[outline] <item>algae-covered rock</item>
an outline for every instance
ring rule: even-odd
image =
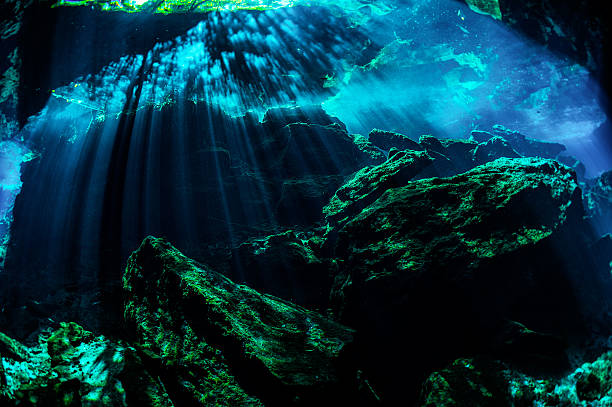
[[[517,131],[508,129],[500,125],[495,125],[491,132],[477,130],[471,131],[471,139],[481,143],[485,143],[496,136],[502,138],[507,141],[512,148],[521,155],[527,157],[555,158],[567,148],[563,145],[558,143],[542,141],[529,138]]]
[[[459,264],[474,269],[479,263],[536,243],[550,236],[572,217],[582,216],[580,192],[575,176],[569,169],[553,161],[533,159],[501,159],[449,179],[428,179],[411,182],[397,189],[379,182],[379,199],[371,199],[370,206],[364,205],[363,211],[349,221],[340,232],[339,253],[348,252],[355,262],[369,260],[366,274],[358,281],[365,281],[400,273],[408,277],[421,275],[436,266],[448,264],[453,259],[454,268],[446,272],[458,272]],[[377,277],[371,269],[388,270]],[[336,194],[354,198],[355,193]],[[352,185],[350,181],[339,192]]]
[[[337,191],[327,206],[323,210],[328,221],[340,223],[349,217],[355,215],[368,205],[372,203],[382,195],[386,189],[404,185],[433,161],[426,152],[408,150],[396,153],[382,164],[374,167],[367,167],[359,171]]]
[[[590,216],[592,225],[599,234],[612,233],[612,171],[603,172],[598,178],[587,183],[584,193],[584,198],[585,206]]]
[[[366,158],[364,161],[364,165],[378,165],[384,162],[387,158],[382,150],[369,140],[361,135],[352,135],[353,141],[359,150],[364,153]]]
[[[425,149],[419,143],[412,140],[407,136],[398,133],[376,129],[375,129],[370,132],[368,137],[369,141],[383,150],[389,151],[392,148],[396,148],[400,150],[409,150],[422,151]]]
[[[509,401],[506,378],[501,374],[502,366],[493,362],[476,361],[472,359],[457,359],[448,367],[438,372],[432,373],[423,384],[420,407],[497,407],[509,405]]]
[[[0,356],[3,356],[20,361],[26,360],[27,356],[27,350],[22,344],[6,335],[0,332]]]
[[[339,228],[334,255],[344,260],[334,283],[333,302],[343,321],[358,330],[363,347],[378,347],[375,357],[365,356],[364,360],[378,376],[373,379],[373,386],[383,393],[397,394],[398,378],[387,373],[392,367],[410,363],[414,372],[474,349],[488,349],[501,332],[507,319],[517,318],[535,331],[553,333],[579,331],[582,320],[563,255],[580,251],[581,228],[583,213],[580,190],[574,172],[553,160],[522,159],[500,159],[451,178],[434,178],[408,182],[405,186],[390,188]],[[593,276],[585,275],[579,278],[586,286]]]
[[[164,240],[148,237],[129,259],[124,280],[126,299],[125,317],[134,330],[143,348],[159,358],[167,373],[165,379],[185,403],[208,405],[259,405],[263,402],[282,405],[286,403],[306,403],[332,398],[334,393],[328,393],[339,381],[336,365],[345,346],[352,341],[352,331],[315,313],[275,297],[259,293],[251,288],[235,284],[227,278],[187,258]]]
[[[509,143],[502,137],[496,136],[491,138],[487,141],[479,144],[474,152],[474,162],[478,165],[493,161],[499,158],[519,158],[520,156],[517,152],[513,150]]]
[[[483,359],[459,359],[443,369],[432,373],[422,385],[420,407],[447,406],[461,407],[484,406],[509,406],[520,407],[543,406],[609,406],[612,399],[612,352],[606,352],[593,362],[584,363],[566,377],[534,377],[513,369],[498,361]]]
[[[38,345],[31,347],[20,346],[23,350],[23,358],[2,357],[0,363],[4,371],[0,371],[2,378],[0,382],[0,400],[4,405],[37,406],[131,406],[169,407],[173,406],[163,385],[145,369],[143,362],[135,349],[123,343],[111,341],[103,336],[97,336],[73,322],[61,323],[59,329],[48,335],[40,335]]]
[[[560,400],[555,393],[555,384],[552,380],[534,378],[512,370],[500,362],[483,358],[462,358],[456,360],[443,369],[432,373],[422,385],[419,407],[449,406],[458,407],[491,407],[512,406],[517,407],[574,405],[572,404],[559,404]]]

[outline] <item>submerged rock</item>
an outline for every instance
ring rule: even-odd
[[[584,202],[590,216],[592,224],[599,234],[612,233],[612,171],[602,173],[598,178],[587,183],[584,193]]]
[[[335,256],[343,260],[335,280],[332,296],[336,311],[344,322],[358,330],[357,342],[366,349],[377,348],[376,357],[366,353],[364,360],[373,375],[373,386],[384,394],[399,398],[397,378],[387,372],[408,362],[416,373],[444,360],[475,349],[496,351],[492,345],[503,334],[506,320],[515,318],[538,331],[563,336],[570,332],[581,332],[583,321],[575,298],[599,297],[596,289],[578,294],[573,283],[578,277],[572,276],[564,256],[577,256],[584,246],[581,194],[575,175],[570,169],[552,160],[522,158],[497,160],[451,178],[436,178],[407,182],[405,186],[387,188],[355,215],[350,216],[339,228],[335,245]],[[532,347],[548,339],[558,347],[563,345],[549,336],[523,335],[523,339],[503,352],[509,355],[534,351]],[[580,276],[582,286],[595,286],[598,276],[594,273]],[[345,208],[357,200],[348,199]]]
[[[414,141],[407,136],[398,133],[375,129],[370,132],[368,137],[369,141],[383,150],[389,151],[392,148],[396,148],[400,150],[410,150],[421,151],[425,149],[418,143]]]
[[[507,388],[507,382],[501,371],[503,367],[493,362],[482,362],[471,359],[458,359],[445,369],[431,374],[424,383],[422,389],[420,407],[496,407],[509,405],[510,399]]]
[[[476,130],[471,132],[471,139],[480,143],[484,143],[497,136],[502,138],[507,141],[512,148],[521,155],[527,157],[555,158],[567,148],[561,143],[547,142],[529,138],[517,131],[511,130],[499,125],[494,125],[491,133],[489,132]]]
[[[479,144],[474,151],[474,162],[479,165],[492,161],[499,158],[519,158],[520,156],[517,152],[513,150],[509,143],[501,137],[497,136],[491,138],[487,141]]]
[[[612,352],[606,352],[593,362],[584,363],[568,376],[560,378],[533,377],[512,369],[500,362],[483,359],[457,359],[449,366],[430,375],[422,387],[420,407],[447,406],[462,407],[485,406],[515,406],[519,407],[538,406],[608,406],[612,395]]]
[[[401,151],[393,155],[385,162],[378,166],[365,168],[359,171],[335,193],[330,202],[323,210],[328,222],[341,223],[351,216],[358,214],[361,210],[372,203],[382,195],[386,189],[404,185],[432,162],[432,158],[425,152],[409,151]]]
[[[173,406],[164,387],[155,376],[148,372],[135,349],[121,342],[114,342],[102,336],[97,336],[74,323],[61,323],[60,328],[48,335],[40,335],[38,346],[28,347],[20,344],[23,354],[18,358],[2,353],[0,363],[0,401],[3,406],[19,405],[36,406],[133,406],[169,407]]]
[[[339,394],[329,391],[340,386],[340,369],[342,350],[352,341],[353,331],[315,313],[275,297],[259,293],[251,288],[235,284],[225,277],[186,257],[164,240],[147,237],[130,258],[124,279],[124,288],[127,300],[125,316],[144,349],[158,359],[166,372],[163,380],[183,403],[210,405],[258,405],[262,404],[283,405],[287,403],[307,404],[332,399]]]
[[[329,294],[336,265],[334,261],[320,256],[316,242],[310,240],[313,235],[292,231],[287,232],[245,242],[232,251],[232,266],[229,275],[238,282],[244,283],[255,289],[272,294],[309,308],[325,308],[329,299]]]

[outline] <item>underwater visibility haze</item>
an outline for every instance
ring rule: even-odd
[[[610,406],[612,394],[612,128],[610,121],[609,17],[595,0],[523,2],[506,0],[5,0],[0,6],[0,354],[0,406],[466,406]]]

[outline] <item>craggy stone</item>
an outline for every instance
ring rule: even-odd
[[[74,323],[61,323],[59,328],[48,336],[40,335],[38,346],[24,347],[24,358],[20,360],[2,355],[0,365],[4,365],[3,379],[0,383],[0,400],[3,406],[21,405],[34,406],[129,406],[172,407],[172,403],[162,384],[146,370],[142,361],[135,349],[120,342],[113,342],[102,336],[97,336]]]
[[[382,150],[366,138],[360,135],[352,135],[353,141],[359,150],[363,152],[367,158],[363,161],[365,165],[378,165],[384,162],[387,158]]]
[[[573,156],[561,155],[557,157],[556,156],[556,160],[565,165],[571,168],[575,171],[577,175],[579,180],[585,180],[586,169],[583,163]]]
[[[477,130],[471,132],[471,139],[481,143],[486,142],[497,135],[507,141],[512,148],[521,155],[527,157],[554,158],[567,149],[563,144],[542,141],[529,138],[517,131],[510,130],[500,125],[495,125],[491,132]]]
[[[377,199],[389,188],[405,185],[411,179],[433,161],[426,152],[410,151],[402,151],[392,156],[384,163],[375,167],[367,167],[359,171],[335,193],[330,202],[322,211],[329,222],[340,223],[359,212]]]
[[[394,147],[400,150],[411,150],[420,151],[424,150],[423,146],[404,135],[389,131],[374,129],[369,133],[368,137],[369,141],[383,150],[387,151]]]
[[[503,406],[530,407],[534,405],[565,405],[559,404],[560,398],[555,393],[555,383],[549,380],[533,378],[509,369],[502,363],[482,358],[464,358],[456,360],[444,369],[432,373],[422,385],[419,407],[449,406],[458,407],[494,407]]]
[[[533,377],[512,369],[500,362],[483,359],[458,359],[442,370],[432,373],[421,387],[420,407],[447,406],[464,407],[473,406],[513,406],[520,407],[543,406],[607,406],[612,395],[612,352],[607,352],[594,361],[583,364],[566,377]]]
[[[478,144],[472,141],[468,140],[443,139],[439,140],[444,148],[444,154],[451,159],[458,171],[458,173],[464,172],[474,167],[475,165],[473,158],[474,152],[478,145]]]
[[[487,141],[478,145],[474,151],[473,161],[477,166],[501,158],[519,158],[520,156],[517,152],[513,150],[509,143],[501,137],[497,136],[491,138]]]
[[[313,312],[279,299],[240,285],[184,256],[168,243],[148,236],[129,259],[124,279],[124,288],[127,300],[125,316],[145,350],[158,357],[168,374],[165,378],[168,387],[174,388],[184,402],[223,405],[259,405],[267,400],[277,403],[309,403],[331,396],[325,392],[338,383],[338,372],[335,365],[344,347],[352,341],[352,331]]]
[[[27,357],[27,352],[24,346],[17,341],[0,332],[0,356],[5,356],[20,361],[24,361]]]
[[[457,359],[450,366],[438,372],[432,373],[423,384],[421,395],[420,407],[495,407],[509,405],[509,398],[506,379],[501,372],[503,367],[499,364],[493,362],[479,361],[472,359]]]
[[[601,235],[612,232],[612,170],[602,174],[594,180],[587,182],[584,192],[584,202],[591,220],[591,223],[597,232]]]
[[[459,352],[485,348],[498,335],[504,321],[512,314],[534,330],[553,333],[574,329],[579,330],[582,323],[568,271],[560,253],[580,252],[580,229],[573,226],[582,222],[581,192],[573,171],[555,161],[522,158],[518,159],[500,159],[451,178],[435,178],[408,182],[405,186],[391,187],[356,215],[351,216],[340,228],[335,246],[335,256],[344,260],[336,277],[332,294],[334,307],[343,322],[358,329],[365,347],[385,345],[374,357],[364,356],[364,363],[370,366],[375,388],[386,394],[397,394],[397,378],[388,374],[394,364],[410,363],[415,372],[446,358],[456,358]],[[580,278],[584,285],[596,277]]]

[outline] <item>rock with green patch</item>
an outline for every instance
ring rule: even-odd
[[[382,163],[387,159],[383,151],[368,139],[360,135],[352,135],[353,141],[359,150],[363,152],[365,155],[364,165],[378,165]]]
[[[494,362],[476,361],[472,359],[457,359],[449,366],[441,371],[432,373],[423,385],[419,407],[496,407],[509,405],[509,398],[506,378],[501,374],[502,366]]]
[[[426,152],[409,150],[399,152],[395,154],[382,164],[374,167],[367,167],[359,171],[335,193],[330,202],[323,210],[327,220],[331,223],[340,223],[357,214],[364,208],[372,203],[382,195],[387,189],[404,185],[433,161]]]
[[[563,145],[558,143],[542,141],[529,138],[517,131],[506,128],[500,125],[495,125],[491,132],[476,130],[471,132],[471,139],[480,143],[485,143],[496,136],[502,138],[507,141],[510,146],[519,154],[526,157],[555,158],[567,148]]]
[[[2,356],[0,363],[3,367],[3,379],[0,383],[0,401],[7,406],[17,405],[26,406],[129,406],[172,407],[172,402],[164,387],[155,376],[148,372],[141,358],[135,349],[123,343],[111,341],[103,336],[97,336],[73,322],[60,324],[60,328],[48,335],[42,334],[39,338],[38,345],[30,347],[21,346],[24,357],[16,358]]]
[[[487,142],[480,143],[474,151],[473,159],[476,165],[480,165],[501,158],[519,158],[520,156],[517,152],[513,150],[509,143],[501,137],[495,136],[486,141]]]
[[[418,142],[414,141],[407,136],[395,132],[379,130],[380,129],[374,129],[369,134],[368,138],[371,143],[383,150],[388,151],[394,147],[400,150],[408,150],[423,151],[424,149]]]
[[[186,257],[164,240],[148,237],[130,257],[124,278],[124,288],[127,300],[125,316],[144,349],[157,357],[167,373],[163,379],[168,387],[174,389],[184,403],[208,405],[260,405],[269,401],[279,404],[309,404],[332,397],[338,385],[343,349],[352,341],[352,331],[317,314],[283,300],[234,283],[229,279]]]
[[[595,406],[600,407],[609,406],[612,399],[612,352],[606,352],[594,361],[582,364],[571,373],[564,377],[542,375],[534,377],[513,369],[500,362],[483,358],[471,359],[459,359],[441,370],[431,373],[422,386],[420,402],[420,407],[447,406],[461,407],[484,406],[510,406],[521,407],[544,406]]]
[[[392,366],[407,364],[416,372],[472,349],[486,349],[499,334],[505,320],[514,316],[535,331],[559,334],[580,328],[583,320],[575,303],[574,281],[579,278],[582,284],[591,284],[595,273],[574,276],[567,267],[566,256],[574,256],[582,251],[583,210],[580,190],[574,172],[553,160],[522,159],[500,159],[454,177],[417,180],[395,188],[391,187],[340,227],[335,244],[335,256],[344,260],[334,283],[332,298],[336,312],[342,315],[342,321],[362,332],[361,343],[378,349],[375,357],[364,356],[364,363],[380,376],[372,378],[374,388],[384,393],[396,394],[398,378],[388,373]]]

